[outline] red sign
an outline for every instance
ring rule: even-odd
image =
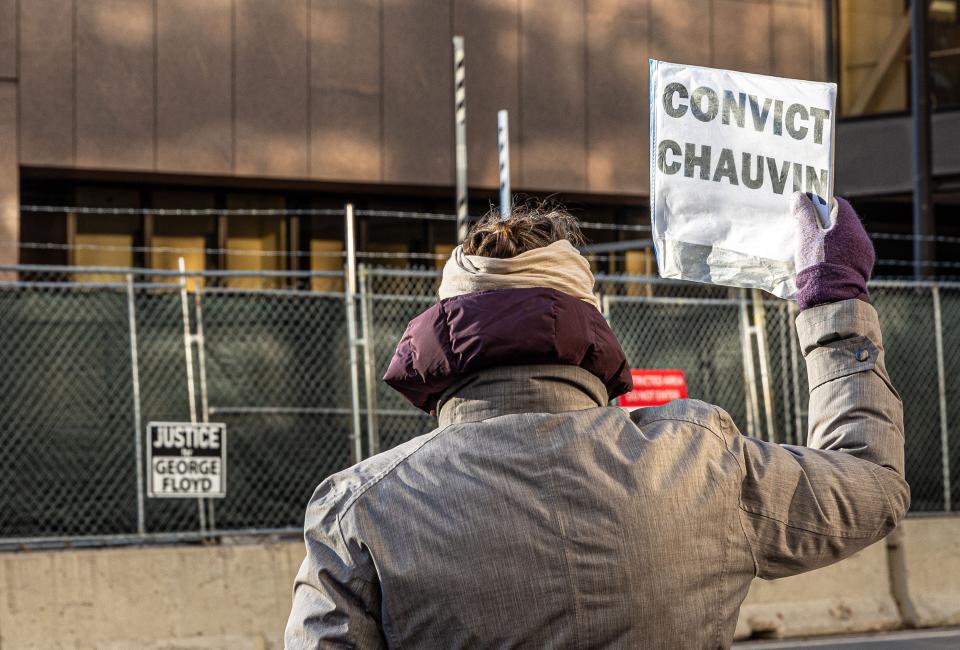
[[[633,391],[618,397],[618,405],[628,409],[661,405],[677,399],[682,399],[688,396],[684,371],[677,369],[630,369],[633,381]]]

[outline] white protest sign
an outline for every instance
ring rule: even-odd
[[[152,422],[147,425],[148,498],[224,497],[226,489],[226,425],[222,423]]]
[[[827,227],[833,191],[833,173],[836,85],[662,62],[650,60],[651,177],[651,217],[659,270],[663,277],[763,289],[786,299],[796,295],[794,261],[796,230],[790,207],[794,191],[808,192],[820,210],[823,223]]]

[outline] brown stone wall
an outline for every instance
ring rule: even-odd
[[[17,86],[15,82],[0,79],[0,264],[14,264],[18,262],[17,248],[10,244],[19,240],[19,178],[17,160],[18,147],[16,122],[17,108]],[[8,278],[8,274],[0,270],[0,280]]]
[[[17,11],[17,0],[0,0],[0,264],[10,264],[18,262],[17,249],[9,244],[18,240],[19,229],[18,119],[18,97],[17,74],[18,62],[16,21]],[[0,280],[8,278],[8,274],[0,271]]]
[[[824,75],[824,0],[344,0],[29,0],[0,0],[0,78],[19,79],[19,165],[412,185],[450,186],[453,180],[451,35],[464,34],[467,52],[468,148],[472,186],[496,187],[496,110],[510,110],[514,188],[521,189],[643,196],[648,192],[647,57],[811,78]]]

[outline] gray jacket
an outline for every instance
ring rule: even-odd
[[[592,374],[573,366],[516,366],[484,371],[463,381],[441,404],[438,429],[330,477],[320,485],[307,508],[305,533],[307,556],[296,579],[285,644],[291,649],[337,646],[431,648],[717,648],[731,645],[739,609],[752,579],[785,577],[835,562],[888,535],[909,507],[909,489],[903,478],[902,404],[885,371],[877,313],[868,303],[852,300],[806,310],[796,320],[810,385],[808,447],[777,445],[742,436],[723,409],[691,399],[630,413],[607,406],[605,388]]]

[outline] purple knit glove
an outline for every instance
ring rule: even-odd
[[[792,213],[797,222],[797,247],[795,255],[795,263],[797,271],[797,302],[800,310],[824,304],[855,298],[867,299],[867,282],[871,275],[875,259],[875,255],[872,244],[857,215],[847,200],[836,197],[831,212],[832,227],[826,231],[820,227],[816,208],[805,194],[798,192],[792,196]]]

